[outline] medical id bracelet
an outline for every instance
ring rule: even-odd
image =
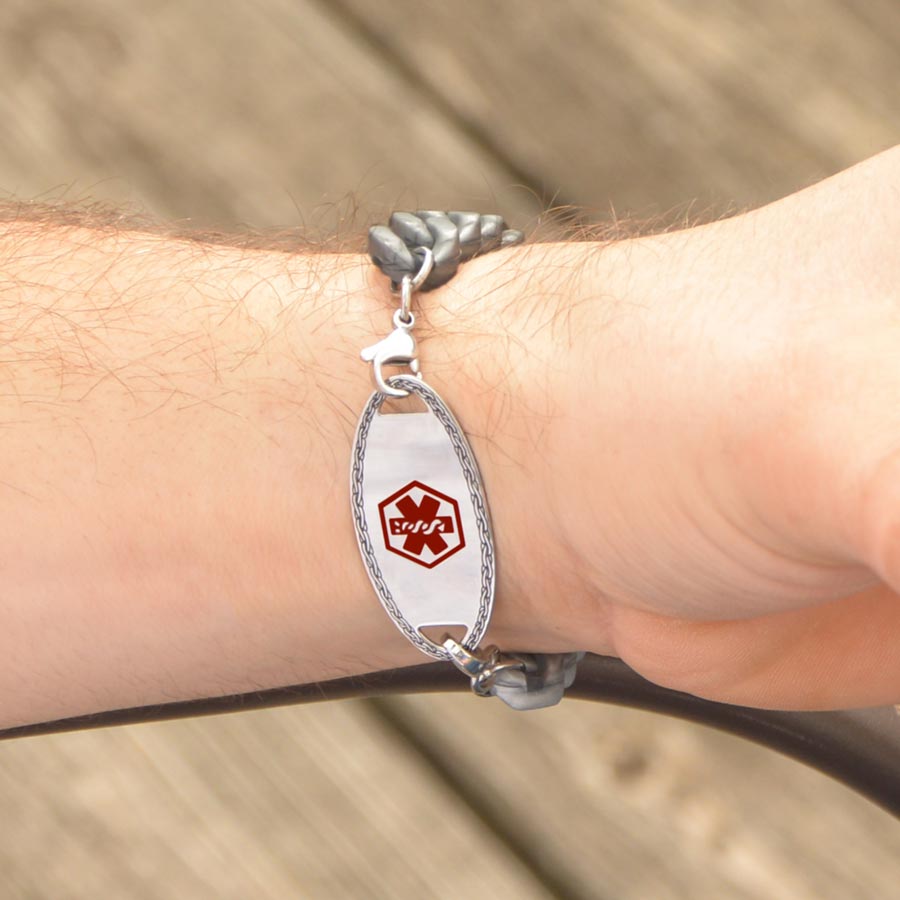
[[[360,415],[352,451],[351,474],[351,510],[363,563],[384,609],[404,635],[426,655],[451,662],[469,677],[473,692],[480,696],[497,696],[514,709],[534,709],[557,704],[574,679],[576,665],[583,653],[545,654],[502,652],[495,646],[479,647],[491,617],[496,579],[496,559],[488,503],[476,460],[463,430],[446,404],[421,375],[414,335],[415,315],[412,308],[414,293],[440,285],[452,278],[461,262],[477,254],[522,242],[524,234],[505,227],[502,217],[471,212],[425,211],[392,214],[389,226],[373,226],[369,232],[369,255],[390,280],[400,302],[393,314],[393,329],[384,339],[361,351],[362,360],[371,363],[376,388]],[[425,411],[386,412],[382,405],[388,400],[419,402]],[[422,632],[464,627],[460,641],[445,632],[436,642]],[[385,376],[385,366],[408,367],[409,373]]]

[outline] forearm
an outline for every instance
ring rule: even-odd
[[[346,454],[353,417],[368,389],[367,373],[352,357],[384,299],[368,281],[361,256],[264,253],[173,241],[161,236],[28,225],[10,226],[3,239],[2,490],[0,525],[3,536],[0,718],[6,724],[98,709],[307,681],[415,661],[367,592],[347,521]]]
[[[893,668],[876,689],[833,695],[806,657],[829,659],[828,621],[839,657],[851,667],[875,656],[851,653],[840,642],[894,629],[895,606],[879,577],[895,589],[890,467],[895,458],[895,204],[878,202],[896,180],[895,152],[763,210],[693,230],[605,245],[600,243],[530,244],[468,261],[449,284],[417,298],[417,338],[424,372],[469,434],[486,485],[498,548],[497,599],[487,639],[505,650],[614,652],[658,682],[706,695],[752,703],[826,705],[894,697]],[[396,302],[380,274],[359,254],[257,252],[112,229],[10,223],[0,235],[0,726],[125,706],[246,691],[424,662],[381,609],[359,560],[349,511],[349,456],[356,419],[372,387],[358,350],[385,335]],[[866,632],[844,626],[860,604],[877,605]],[[873,685],[863,665],[844,681]]]
[[[95,710],[299,683],[425,661],[382,612],[358,558],[348,507],[348,458],[356,417],[372,386],[357,351],[387,330],[393,299],[367,259],[356,254],[272,253],[176,241],[158,235],[12,223],[2,236],[2,418],[0,531],[4,548],[0,582],[0,724],[8,725]],[[510,525],[522,511],[513,501],[539,414],[519,391],[543,392],[530,377],[540,338],[527,350],[521,346],[527,290],[512,304],[504,269],[474,262],[469,277],[480,285],[476,302],[446,288],[428,295],[421,321],[425,375],[444,392],[473,436],[509,554],[500,590],[509,592],[517,575]],[[501,602],[489,639],[528,640]],[[428,340],[430,330],[447,331],[446,340]]]

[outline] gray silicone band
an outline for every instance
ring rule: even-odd
[[[476,212],[422,210],[415,212],[393,212],[387,226],[378,225],[370,227],[368,238],[368,252],[375,265],[390,278],[395,288],[405,275],[413,276],[422,266],[422,248],[430,248],[434,255],[434,267],[420,289],[425,290],[444,284],[455,275],[460,263],[478,254],[520,243],[524,240],[524,232],[507,228],[502,216],[494,215],[483,215]]]

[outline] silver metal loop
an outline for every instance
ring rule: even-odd
[[[412,286],[414,279],[409,275],[404,275],[401,284],[401,304],[399,309],[395,312],[394,319],[395,326],[400,327],[397,320],[398,314],[400,321],[405,328],[412,319],[411,305],[413,289]]]
[[[418,290],[429,276],[434,266],[434,254],[431,248],[425,247],[419,248],[424,254],[422,266],[419,271],[412,280],[411,286],[413,291]]]
[[[431,248],[425,247],[420,247],[416,250],[423,252],[423,262],[417,273],[413,276],[408,274],[403,276],[399,288],[391,288],[401,293],[401,304],[400,308],[404,323],[408,321],[411,314],[412,295],[420,288],[432,272],[434,265],[434,254]]]
[[[415,325],[415,316],[412,312],[408,311],[404,314],[402,307],[394,311],[392,320],[395,328],[402,329],[409,332]]]

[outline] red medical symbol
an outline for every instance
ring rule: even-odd
[[[412,481],[379,504],[379,510],[385,546],[389,550],[427,568],[432,568],[465,546],[458,504],[456,500],[418,481]]]

